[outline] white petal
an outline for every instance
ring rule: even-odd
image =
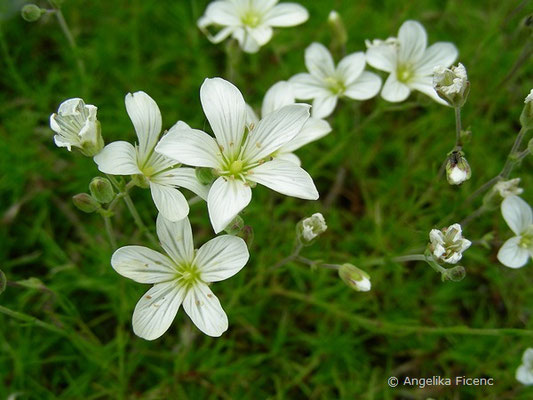
[[[394,73],[390,74],[382,88],[381,95],[384,99],[390,102],[399,102],[404,101],[408,97],[410,93],[410,89],[404,84],[398,81]]]
[[[533,222],[533,215],[531,207],[522,199],[516,195],[506,196],[501,205],[501,210],[503,217],[510,228],[514,233],[518,235],[525,231]]]
[[[167,186],[152,182],[150,182],[150,189],[153,200],[159,212],[167,219],[171,221],[178,221],[186,217],[189,212],[189,206],[187,200],[179,190],[171,186]]]
[[[335,76],[335,67],[333,59],[328,49],[324,45],[315,42],[306,48],[305,53],[305,63],[308,70],[315,77],[323,79],[329,77]]]
[[[221,158],[221,152],[215,140],[205,132],[198,130],[174,126],[159,142],[154,150],[181,163],[187,164],[192,166],[207,167],[215,168],[219,166]]]
[[[397,66],[397,50],[395,46],[389,45],[378,46],[369,48],[366,52],[366,62],[371,66],[377,69],[382,71],[391,72],[395,70]]]
[[[268,187],[273,190],[286,195],[303,199],[312,200],[317,200],[319,195],[311,177],[306,171],[293,163],[277,159],[264,163],[253,169],[247,177],[250,180]]]
[[[135,148],[130,143],[122,141],[118,141],[109,144],[104,147],[104,149],[93,158],[98,167],[101,172],[113,175],[125,175],[140,174],[141,172],[137,165],[137,154]]]
[[[156,284],[141,297],[136,306],[133,314],[132,321],[133,330],[136,335],[147,340],[153,340],[158,338],[166,332],[172,323],[186,295],[186,289],[182,286],[177,285],[175,281]]]
[[[222,231],[235,217],[241,211],[248,205],[251,200],[251,188],[241,180],[227,179],[223,177],[219,177],[213,184],[208,195],[208,210],[210,219],[215,233]]]
[[[337,104],[338,96],[330,94],[324,97],[316,97],[313,102],[312,109],[312,116],[319,119],[326,118],[332,114]]]
[[[289,105],[266,115],[249,134],[244,145],[243,156],[243,160],[247,162],[255,162],[260,160],[273,153],[296,136],[300,131],[309,117],[309,106],[302,104]]]
[[[306,122],[300,132],[289,142],[280,149],[284,152],[291,152],[300,148],[307,144],[317,140],[325,136],[330,133],[332,129],[329,123],[325,120],[311,117]]]
[[[187,263],[191,263],[194,257],[194,249],[192,231],[188,218],[173,222],[165,218],[161,215],[158,215],[156,225],[157,234],[162,246],[169,256],[178,264]]]
[[[309,14],[306,8],[298,4],[294,3],[283,3],[278,5],[277,5],[268,12],[265,16],[265,22],[271,26],[278,27],[286,27],[295,26],[304,23],[309,18]]]
[[[312,99],[318,97],[322,97],[330,95],[331,93],[326,87],[324,82],[308,73],[301,73],[297,74],[290,78],[289,82],[293,85],[294,94],[296,98],[301,99]]]
[[[530,368],[529,366],[524,365],[520,365],[517,369],[516,371],[515,378],[521,383],[525,385],[533,385],[533,373]]]
[[[362,52],[357,52],[348,55],[341,60],[338,65],[337,69],[337,73],[347,87],[349,85],[353,82],[360,76],[364,69],[366,63],[365,60],[365,54]]]
[[[360,76],[347,87],[344,95],[352,99],[359,100],[366,100],[371,98],[377,95],[381,87],[382,82],[380,77],[373,73],[367,71],[363,71]]]
[[[259,27],[249,29],[248,32],[253,38],[257,43],[260,47],[266,44],[271,39],[273,34],[273,30],[270,26],[266,25],[261,25],[263,26],[257,26]]]
[[[204,185],[199,182],[196,176],[195,169],[184,167],[180,167],[168,170],[151,177],[151,181],[155,183],[178,188],[183,187],[191,191],[206,201],[209,189],[209,185]]]
[[[432,76],[427,76],[423,77],[418,77],[413,79],[408,83],[408,87],[413,90],[416,90],[428,96],[435,101],[439,103],[445,105],[449,105],[446,101],[440,98],[437,94],[433,86],[433,80]]]
[[[249,259],[249,253],[246,244],[243,239],[235,236],[224,235],[215,238],[209,241],[198,250],[194,263],[199,269],[201,273],[201,279],[205,282],[214,282],[224,280],[236,274],[242,269]]]
[[[144,162],[151,152],[158,140],[162,125],[161,114],[159,108],[154,100],[144,92],[140,91],[132,94],[128,93],[125,98],[127,112],[134,126],[139,142],[139,153],[141,162]]]
[[[216,137],[219,144],[223,146],[225,154],[234,155],[240,150],[245,128],[246,116],[246,104],[240,91],[231,83],[220,78],[214,78],[205,80],[201,87],[200,92],[201,101],[204,112]]]
[[[400,28],[398,34],[399,47],[398,56],[399,62],[405,62],[416,63],[423,58],[427,45],[427,35],[425,29],[418,21],[409,20],[404,22]]]
[[[173,266],[173,262],[166,256],[154,250],[141,246],[126,246],[120,248],[113,253],[111,260],[111,265],[116,272],[123,276],[140,283],[155,283],[168,281],[174,279],[176,274],[176,270]]]
[[[504,265],[511,268],[519,268],[524,266],[528,262],[529,254],[528,250],[518,245],[521,239],[520,237],[513,237],[506,241],[502,246],[499,251],[497,255],[498,260]]]
[[[244,29],[241,28],[234,31],[232,36],[238,41],[240,46],[245,53],[253,54],[258,52],[260,47],[258,43],[255,39],[250,33],[248,28]]]
[[[224,26],[231,26],[238,25],[241,23],[236,5],[230,2],[223,0],[219,0],[210,3],[207,8],[204,15],[205,15],[206,20],[213,24],[216,24]],[[199,22],[200,25],[200,19]]]
[[[279,1],[280,0],[251,0],[251,6],[254,10],[260,14],[265,14],[271,10]],[[248,1],[246,0],[240,0],[243,1]]]
[[[202,283],[196,283],[188,292],[183,302],[183,307],[185,311],[189,316],[195,325],[204,333],[209,336],[218,337],[228,329],[228,319],[218,299],[207,285]]]
[[[247,104],[247,112],[246,123],[248,126],[253,125],[257,125],[257,124],[259,121],[259,119],[252,107]]]
[[[458,51],[456,47],[453,43],[443,42],[437,42],[427,48],[422,59],[415,65],[415,70],[418,75],[433,75],[433,69],[437,66],[449,67],[458,57]]]
[[[265,95],[262,106],[261,114],[263,117],[270,113],[279,109],[287,105],[295,104],[295,98],[292,86],[289,82],[284,81],[280,81],[275,84],[269,88]]]
[[[301,161],[298,156],[297,157],[294,153],[286,152],[288,153],[282,152],[280,152],[276,154],[274,158],[288,162],[294,163],[295,165],[300,166],[301,166]]]

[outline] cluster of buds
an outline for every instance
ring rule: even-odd
[[[82,211],[88,213],[92,213],[98,211],[103,211],[101,205],[110,203],[115,197],[115,193],[112,184],[108,179],[101,177],[94,177],[89,185],[90,194],[86,193],[81,193],[73,196],[73,202],[76,207]]]
[[[433,73],[433,85],[439,97],[447,102],[454,107],[462,107],[466,101],[470,90],[470,83],[468,80],[466,69],[460,62],[457,66],[453,66],[450,68],[446,68],[442,66],[435,66]]]
[[[449,185],[459,185],[471,178],[471,169],[468,162],[464,156],[464,152],[453,150],[448,156],[446,164],[446,174]]]
[[[296,228],[297,232],[297,238],[300,243],[305,246],[311,245],[315,240],[318,236],[325,232],[327,229],[326,221],[321,213],[314,213],[311,217],[305,218],[298,223]]]

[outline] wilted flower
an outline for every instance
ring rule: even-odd
[[[309,17],[307,10],[301,5],[294,3],[287,3],[277,4],[279,0],[218,0],[209,4],[204,14],[198,21],[198,26],[207,36],[212,43],[220,43],[231,35],[246,53],[255,53],[270,40],[273,34],[273,27],[287,27],[294,26],[304,23]],[[214,36],[210,34],[207,28],[212,25],[223,27]]]
[[[471,170],[469,165],[463,153],[459,151],[453,151],[449,156],[446,165],[446,173],[447,179],[449,184],[454,185],[459,185],[471,178]]]
[[[157,339],[167,331],[174,319],[181,304],[197,328],[207,335],[217,337],[228,329],[228,319],[218,299],[210,289],[209,284],[227,279],[239,272],[248,261],[249,255],[245,242],[240,238],[228,235],[219,236],[209,241],[197,250],[194,249],[191,227],[188,218],[175,222],[170,221],[159,215],[156,222],[157,235],[166,254],[141,246],[125,246],[116,250],[111,259],[112,266],[119,274],[140,283],[155,284],[140,299],[134,310],[132,323],[135,334],[147,340]]]
[[[462,227],[457,223],[441,230],[436,229],[432,229],[429,234],[430,242],[428,246],[431,253],[436,260],[441,260],[446,263],[455,264],[462,258],[462,253],[471,246],[471,241],[468,240],[462,237]]]
[[[343,264],[338,271],[340,277],[346,285],[357,291],[364,291],[362,292],[370,291],[371,287],[370,276],[364,271],[350,264]]]
[[[457,107],[462,107],[466,101],[470,88],[466,70],[463,64],[459,63],[458,66],[452,66],[450,69],[439,65],[434,68],[433,85],[438,95],[452,106]]]
[[[412,90],[417,90],[429,96],[436,101],[442,104],[448,104],[438,96],[433,86],[433,80],[432,76],[434,67],[438,65],[448,67],[457,59],[458,51],[452,43],[439,42],[427,47],[427,35],[425,29],[419,22],[410,20],[403,23],[399,30],[397,42],[390,38],[383,42],[375,41],[367,41],[366,59],[368,64],[377,69],[391,73],[382,88],[381,94],[384,99],[391,102],[400,102],[406,99]]]
[[[316,238],[327,230],[326,221],[321,213],[316,213],[309,217],[304,219],[298,223],[297,230],[297,235],[300,243],[305,244],[309,244],[313,242]]]
[[[516,235],[505,242],[500,249],[497,256],[499,261],[504,265],[511,268],[519,268],[524,266],[533,255],[533,215],[531,207],[520,197],[513,195],[505,197],[501,205],[501,211],[504,219],[509,227]]]
[[[100,124],[96,116],[98,108],[93,105],[86,105],[82,99],[78,98],[73,98],[65,101],[59,106],[58,112],[50,115],[50,127],[55,132],[54,141],[58,147],[66,147],[70,152],[72,147],[77,147],[84,155],[92,157],[100,151],[104,146],[104,142],[102,138]]]
[[[305,100],[313,99],[312,116],[316,118],[326,118],[333,112],[340,97],[345,97],[356,100],[366,100],[373,97],[378,93],[381,86],[381,78],[372,72],[364,71],[365,65],[365,54],[361,52],[352,53],[342,59],[336,68],[331,54],[325,46],[319,43],[313,43],[305,50],[305,63],[309,73],[301,73],[291,77],[290,81],[293,85],[296,98]]]
[[[516,178],[509,180],[505,181],[501,181],[495,184],[493,188],[494,191],[498,192],[501,197],[504,198],[511,195],[519,195],[523,193],[523,189],[519,187],[520,182],[521,178]]]
[[[533,348],[527,348],[523,354],[522,360],[522,364],[517,368],[515,376],[517,380],[521,383],[525,385],[533,385]]]
[[[220,232],[250,203],[252,194],[251,187],[258,183],[285,195],[311,200],[317,200],[319,196],[312,179],[307,172],[292,162],[278,159],[271,159],[271,155],[294,138],[302,129],[309,116],[309,106],[299,104],[289,105],[268,114],[253,127],[246,127],[247,107],[241,92],[232,84],[220,78],[205,79],[200,91],[201,102],[216,139],[204,132],[186,127],[175,126],[165,135],[157,146],[156,151],[179,162],[194,166],[212,168],[218,176],[209,191],[207,200],[210,219],[215,232]]]
[[[139,142],[136,146],[124,141],[117,141],[107,145],[94,159],[100,171],[113,175],[133,175],[139,186],[149,187],[155,204],[160,213],[169,220],[177,221],[187,216],[189,212],[189,206],[187,200],[178,189],[180,186],[186,188],[203,198],[207,198],[208,187],[199,183],[194,169],[177,166],[175,161],[154,152],[161,130],[162,123],[160,111],[155,101],[144,92],[140,91],[133,94],[129,93],[125,99],[126,108],[135,129]],[[175,126],[179,127],[188,125],[180,121]]]
[[[524,101],[524,107],[520,117],[520,121],[523,128],[528,129],[533,129],[533,88],[528,95],[526,97]]]
[[[295,137],[270,156],[279,159],[293,162],[299,165],[301,164],[300,159],[292,152],[311,142],[318,140],[331,132],[331,125],[325,120],[311,117],[306,121],[301,130]],[[280,81],[273,85],[266,93],[262,105],[261,116],[264,117],[270,113],[279,109],[287,105],[295,104],[294,90],[291,83],[284,81]],[[252,109],[248,106],[247,122],[250,126],[257,125],[259,119]]]

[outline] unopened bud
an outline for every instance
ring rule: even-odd
[[[459,265],[455,267],[447,269],[446,271],[442,273],[442,280],[445,281],[451,281],[458,282],[464,279],[466,272],[464,267]]]
[[[353,289],[357,291],[369,291],[371,288],[370,276],[364,271],[358,268],[351,264],[343,264],[338,271],[339,276],[346,285]]]
[[[115,195],[112,184],[108,179],[101,177],[94,177],[90,183],[89,187],[92,197],[96,199],[100,203],[105,204],[110,203],[113,199]]]
[[[81,193],[76,195],[72,198],[74,205],[80,210],[87,213],[92,213],[96,211],[101,207],[97,200],[93,198],[93,197],[86,193]]]
[[[329,13],[328,19],[328,23],[332,32],[333,46],[339,48],[343,47],[346,43],[348,38],[346,30],[342,19],[337,11],[333,10]]]
[[[225,232],[231,235],[236,235],[243,229],[244,225],[244,220],[238,215],[226,226],[225,231]]]
[[[212,183],[215,179],[216,178],[214,174],[213,175],[213,170],[212,168],[202,167],[197,167],[195,170],[196,177],[201,184],[204,185],[208,185]]]
[[[246,243],[248,248],[250,248],[254,240],[254,231],[252,227],[248,225],[245,225],[241,230],[237,236],[242,238]]]
[[[470,83],[468,80],[466,69],[460,62],[457,66],[453,66],[450,68],[446,68],[442,66],[436,66],[433,71],[433,86],[439,97],[447,102],[454,107],[462,107],[466,101],[470,90]]]
[[[524,107],[521,114],[520,118],[520,122],[523,128],[526,129],[533,129],[533,88],[525,99],[524,103]]]
[[[314,213],[311,217],[305,218],[297,224],[297,237],[299,241],[302,245],[309,245],[313,243],[316,238],[327,230],[326,221],[321,213]]]
[[[446,165],[446,174],[449,184],[454,185],[459,185],[471,178],[471,170],[469,165],[465,157],[463,152],[457,151],[453,151],[448,157]]]
[[[43,9],[34,4],[28,4],[23,7],[21,11],[21,15],[24,20],[28,22],[34,22],[39,20],[42,15],[47,11]]]

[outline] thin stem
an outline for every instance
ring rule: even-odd
[[[116,239],[115,238],[111,220],[112,219],[108,216],[103,216],[104,221],[107,235],[111,246],[114,249],[118,248],[117,247]]]
[[[277,269],[296,259],[301,251],[303,247],[303,245],[298,241],[297,241],[293,249],[292,253],[288,256],[281,260],[273,266],[272,265],[271,270]]]
[[[154,236],[148,229],[142,220],[131,198],[127,192],[125,192],[123,198],[137,226],[146,236],[154,245],[158,246],[158,241]]]
[[[459,151],[461,151],[462,147],[461,130],[462,130],[461,121],[461,108],[459,107],[455,107],[455,112],[456,132],[456,141],[454,150]]]
[[[313,266],[328,269],[336,270],[340,269],[341,266],[337,264],[331,264],[318,262],[301,256],[298,256],[294,259],[310,266]]]
[[[391,259],[394,262],[401,262],[420,261],[427,261],[425,255],[421,254],[414,254],[410,255],[398,256]]]

